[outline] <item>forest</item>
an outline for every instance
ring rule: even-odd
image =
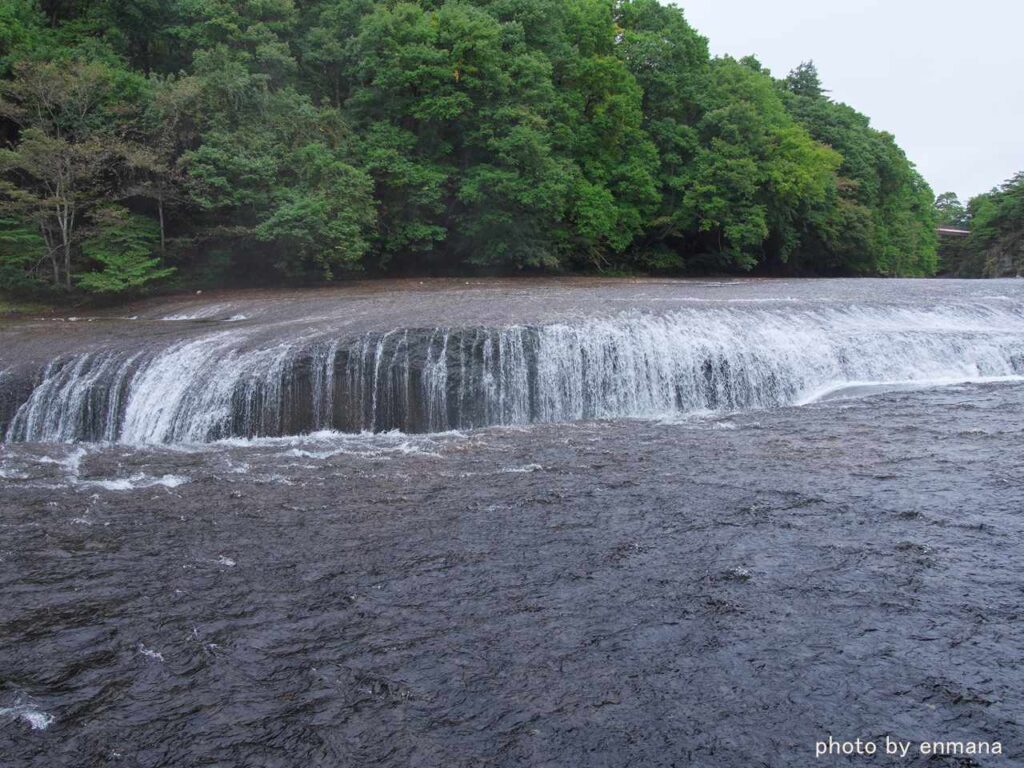
[[[779,79],[753,59],[715,58],[679,8],[650,0],[41,0],[0,0],[0,290],[12,294],[128,295],[159,286],[182,287],[320,282],[355,275],[503,274],[516,273],[684,274],[718,272],[806,275],[932,275],[939,267],[934,195],[890,134],[873,128],[867,116],[830,98],[812,62]],[[981,202],[974,215],[988,238],[999,238],[999,205]]]
[[[969,231],[969,236],[943,239],[940,246],[940,268],[944,274],[957,277],[1011,277],[1024,276],[1024,172],[1020,172],[1003,184],[986,193],[973,197],[966,205],[952,192],[940,194],[936,202],[940,225]]]

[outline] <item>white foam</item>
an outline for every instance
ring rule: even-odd
[[[0,708],[0,717],[9,717],[22,720],[29,724],[33,730],[45,730],[55,720],[54,716],[32,706],[24,704],[20,704],[12,707]]]
[[[111,491],[123,491],[160,486],[170,488],[176,488],[191,481],[187,476],[167,474],[159,477],[150,476],[142,473],[138,473],[127,478],[78,480],[78,485],[96,487]]]
[[[247,448],[254,447],[281,447],[302,446],[308,443],[345,443],[351,445],[360,445],[381,447],[408,442],[410,440],[434,440],[448,438],[467,438],[467,433],[461,430],[453,430],[423,434],[412,434],[397,430],[378,432],[365,431],[349,433],[332,430],[320,430],[306,434],[274,437],[254,437],[250,438],[234,437],[217,440],[210,443],[195,444],[189,447],[201,451],[208,450],[212,446],[237,447]]]
[[[997,376],[959,376],[901,380],[895,381],[860,381],[834,382],[812,390],[797,400],[795,405],[802,406],[825,400],[862,397],[868,395],[899,391],[908,391],[967,384],[1010,383],[1024,382],[1024,376],[1017,375]]]
[[[321,460],[344,454],[355,455],[364,455],[368,452],[362,451],[355,451],[345,448],[341,448],[334,450],[312,451],[296,448],[294,448],[286,452],[286,456],[301,458],[309,458]]]
[[[54,464],[64,469],[67,474],[73,478],[77,478],[79,474],[81,462],[87,453],[86,449],[82,447],[78,447],[65,456],[60,458],[53,458],[49,456],[44,456],[38,459],[38,462],[42,464]]]
[[[543,470],[543,466],[539,464],[528,464],[523,466],[506,468],[502,469],[502,473],[531,473]]]
[[[184,321],[207,320],[223,314],[230,310],[230,305],[220,304],[212,304],[189,311],[186,311],[170,314],[159,319],[171,322]]]
[[[161,653],[148,648],[143,644],[140,643],[138,647],[138,652],[147,657],[160,662],[164,662],[164,658]]]

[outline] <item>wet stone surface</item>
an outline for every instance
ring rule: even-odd
[[[897,392],[749,414],[663,422],[618,421],[496,429],[436,436],[336,436],[219,443],[190,449],[25,444],[0,446],[0,753],[3,766],[737,766],[859,765],[865,758],[814,760],[814,742],[825,737],[1000,740],[1007,758],[906,758],[908,766],[1016,765],[1024,754],[1024,579],[1023,385],[1004,383]]]

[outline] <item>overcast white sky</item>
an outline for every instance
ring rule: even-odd
[[[813,59],[832,97],[871,116],[874,127],[891,132],[937,193],[953,190],[965,200],[998,184],[1024,168],[1024,2],[1018,0],[744,0],[677,0],[691,24],[710,40],[712,54],[740,57],[752,53],[777,76],[783,76],[803,60]]]

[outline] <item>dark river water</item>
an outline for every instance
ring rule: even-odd
[[[539,299],[518,283],[467,286],[430,283],[401,310],[401,297],[363,293],[192,299],[190,320],[161,319],[186,310],[166,302],[141,305],[130,316],[14,323],[0,329],[6,442],[0,445],[0,765],[5,766],[417,766],[802,766],[815,765],[1024,766],[1024,443],[1024,287],[1008,282],[619,283],[561,284]],[[834,739],[914,742],[908,757],[815,757],[816,742]],[[937,741],[999,742],[1003,756],[923,756],[915,745]],[[211,355],[186,371],[182,344]],[[369,307],[356,320],[347,296]]]

